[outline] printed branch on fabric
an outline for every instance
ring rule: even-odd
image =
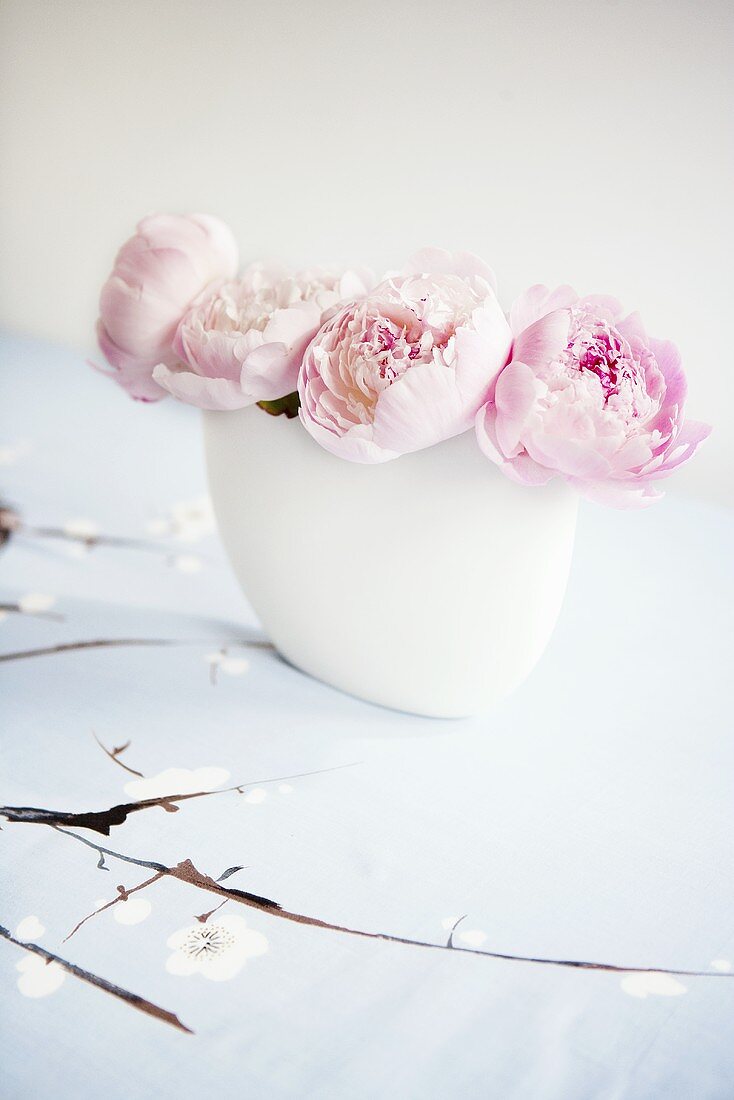
[[[63,826],[84,827],[109,837],[112,828],[125,822],[129,814],[157,807],[161,808],[170,813],[178,811],[178,803],[189,800],[234,792],[242,794],[248,787],[276,783],[296,778],[302,778],[355,766],[351,763],[330,768],[245,782],[224,788],[166,795],[116,805],[106,810],[85,812],[66,812],[33,807],[0,807],[0,812],[8,821]]]
[[[553,958],[485,950],[477,947],[456,946],[451,935],[446,943],[427,941],[393,934],[350,927],[286,909],[280,903],[248,892],[225,886],[197,868],[190,859],[185,859],[172,866],[130,856],[102,846],[69,830],[53,824],[55,830],[96,851],[100,857],[107,857],[154,870],[155,874],[130,891],[123,890],[117,898],[82,918],[66,938],[73,936],[86,922],[99,913],[125,901],[129,894],[143,889],[167,876],[196,888],[285,920],[306,926],[356,937],[440,951],[456,951],[504,961],[521,962],[545,966],[601,971],[624,974],[661,974],[674,976],[734,978],[734,973],[652,966],[642,967],[581,960]],[[0,812],[13,821],[50,825],[50,819],[43,817],[8,817],[8,808],[1,808]],[[219,880],[228,876],[226,871]]]
[[[0,505],[0,546],[9,541],[11,537],[19,536],[31,540],[54,540],[68,543],[90,550],[99,547],[108,547],[118,549],[128,549],[161,555],[167,560],[172,558],[171,549],[165,545],[150,539],[105,534],[98,531],[95,524],[84,521],[73,521],[62,527],[45,524],[35,525],[26,523],[17,511],[5,505]]]
[[[109,872],[108,859],[152,872],[141,882],[129,887],[118,884],[116,896],[82,917],[65,937],[64,943],[77,935],[88,922],[103,912],[134,903],[129,900],[164,879],[171,879],[216,898],[218,903],[195,915],[195,926],[181,929],[168,938],[168,946],[174,951],[165,967],[172,973],[183,974],[197,972],[214,977],[234,977],[246,959],[267,950],[267,941],[261,932],[246,928],[241,918],[227,915],[207,923],[227,903],[249,907],[271,917],[332,933],[435,951],[456,951],[501,960],[546,966],[601,971],[626,975],[625,981],[674,982],[677,977],[734,977],[734,973],[718,970],[690,970],[681,968],[633,967],[590,961],[541,957],[487,950],[475,945],[456,944],[454,935],[464,916],[454,920],[446,942],[435,942],[344,925],[288,909],[279,902],[223,883],[244,868],[240,864],[227,867],[216,879],[200,869],[188,857],[171,866],[103,846],[73,830],[70,825],[108,835],[112,828],[122,824],[130,813],[156,808],[175,813],[186,800],[236,792],[242,794],[253,782],[233,786],[162,795],[87,813],[71,813],[32,807],[1,807],[0,814],[14,824],[42,824],[92,850],[97,855],[97,868]],[[0,927],[0,936],[53,965],[183,1032],[192,1032],[176,1015],[94,974]],[[154,782],[118,758],[130,748],[130,741],[109,750],[94,733],[95,742],[110,760],[143,783]],[[348,764],[299,774],[298,778],[354,766]],[[290,775],[254,781],[261,785],[298,777]],[[148,901],[137,901],[137,905],[150,908]]]
[[[4,662],[58,654],[73,651],[107,648],[131,647],[202,646],[210,646],[214,644],[211,639],[195,639],[116,638],[112,639],[97,639],[66,643],[33,649],[0,654],[0,662]],[[241,639],[222,643],[223,647],[241,647],[273,650],[272,643],[259,639]]]
[[[180,1021],[177,1015],[149,1001],[140,995],[132,993],[31,942],[25,942],[12,935],[8,929],[0,924],[0,937],[49,963],[55,964],[71,975],[123,1001],[127,1004],[177,1029],[189,1034],[193,1034],[192,1030]]]
[[[115,763],[128,773],[137,777],[143,778],[143,773],[132,768],[118,758],[129,748],[131,741],[129,740],[121,746],[113,747],[112,751],[105,747],[93,731],[93,736],[96,742],[105,754]]]

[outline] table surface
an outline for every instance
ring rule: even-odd
[[[734,751],[730,716],[733,514],[672,496],[643,514],[582,507],[568,597],[550,648],[525,686],[491,713],[471,721],[427,720],[385,711],[341,694],[287,667],[267,645],[227,566],[208,512],[198,417],[172,401],[148,408],[128,401],[70,351],[6,336],[0,346],[0,493],[24,521],[0,556],[2,715],[3,889],[0,913],[4,1097],[271,1097],[587,1099],[591,1097],[731,1097],[734,1092],[734,883]],[[78,538],[94,529],[104,536],[89,548]]]

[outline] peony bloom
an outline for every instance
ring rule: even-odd
[[[341,274],[319,270],[307,270],[293,274],[276,267],[252,264],[238,280],[223,283],[210,294],[204,294],[192,305],[179,325],[173,345],[175,360],[160,363],[153,372],[154,382],[182,400],[206,409],[227,410],[276,399],[295,391],[302,354],[320,326],[324,315],[341,301],[366,294],[370,277],[352,271]]]
[[[166,391],[153,380],[153,368],[160,363],[171,365],[177,361],[172,345],[176,330],[188,306],[209,284],[233,277],[238,266],[238,250],[230,229],[218,219],[207,215],[154,215],[141,220],[134,236],[119,250],[112,273],[101,291],[98,336],[100,348],[113,369],[108,374],[137,400],[154,401],[166,396]]]
[[[648,337],[637,313],[623,318],[620,304],[615,299],[598,296],[579,298],[569,286],[551,292],[540,285],[528,289],[511,308],[510,319],[515,337],[511,360],[499,375],[490,397],[475,419],[480,448],[513,480],[530,485],[544,484],[558,474],[589,499],[621,508],[644,507],[663,496],[653,484],[692,456],[699,443],[710,433],[707,425],[683,419],[686,384],[679,353],[672,343]]]
[[[416,255],[400,273],[384,279],[365,299],[347,306],[328,319],[307,349],[299,377],[300,416],[308,432],[327,450],[356,462],[377,463],[426,447],[467,430],[487,396],[494,377],[508,359],[512,334],[495,296],[493,272],[475,256],[427,250]]]

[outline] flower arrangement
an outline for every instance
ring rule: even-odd
[[[382,463],[474,429],[480,450],[511,480],[534,487],[559,476],[586,498],[621,508],[644,507],[663,496],[655,484],[692,456],[711,428],[683,417],[687,385],[675,344],[648,336],[637,313],[624,316],[618,300],[604,296],[579,297],[570,287],[533,286],[518,297],[506,315],[498,303],[494,272],[475,255],[427,249],[378,281],[365,269],[292,271],[256,262],[238,274],[238,248],[231,232],[219,219],[205,215],[157,215],[145,218],[121,249],[101,294],[98,339],[112,377],[136,400],[154,402],[169,395],[204,409],[226,411],[256,404],[273,415],[299,416],[305,430],[332,454],[359,463]]]

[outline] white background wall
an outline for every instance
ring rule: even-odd
[[[489,3],[440,0],[315,0],[301,4],[243,0],[3,0],[0,10],[2,173],[0,177],[1,325],[91,349],[96,294],[118,247],[142,214],[155,210],[202,210],[218,213],[233,225],[247,259],[267,254],[295,262],[361,260],[383,269],[425,243],[472,248],[496,266],[505,303],[528,283],[570,281],[581,291],[611,291],[642,312],[651,333],[678,341],[690,376],[690,414],[714,421],[715,435],[677,484],[734,503],[734,367],[731,348],[734,145],[731,126],[734,6],[724,0],[498,0]]]

